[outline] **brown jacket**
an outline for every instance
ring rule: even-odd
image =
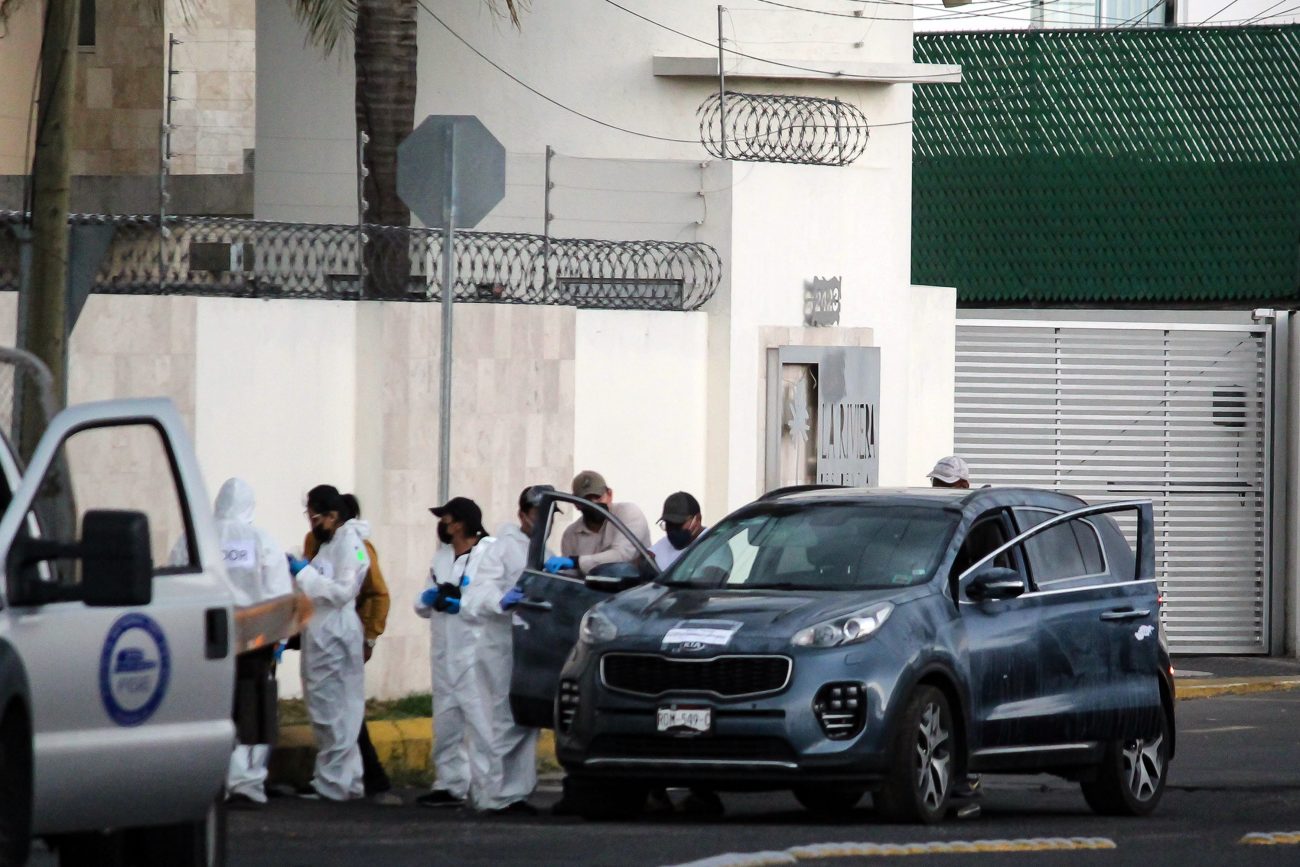
[[[375,640],[384,632],[390,607],[390,597],[375,549],[368,539],[363,541],[369,558],[370,566],[356,600],[356,607],[367,640]],[[309,531],[304,540],[304,557],[310,561],[319,550],[319,544]]]

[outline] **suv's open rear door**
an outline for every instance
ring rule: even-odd
[[[542,728],[554,728],[554,704],[560,673],[578,638],[579,623],[589,608],[630,585],[628,580],[581,576],[574,572],[551,574],[541,570],[547,556],[547,545],[559,503],[566,502],[584,509],[595,509],[603,513],[609,522],[632,542],[643,558],[642,580],[651,580],[660,572],[648,550],[618,518],[600,506],[567,494],[549,491],[542,496],[541,519],[537,522],[531,542],[528,560],[520,584],[526,595],[515,610],[513,622],[513,666],[510,698],[514,718],[520,725]]]

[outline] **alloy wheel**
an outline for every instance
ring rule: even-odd
[[[1154,796],[1159,789],[1164,770],[1163,744],[1164,736],[1162,732],[1151,739],[1132,740],[1124,742],[1122,750],[1123,772],[1132,796],[1139,802],[1145,802]]]
[[[945,728],[942,710],[938,704],[930,702],[921,715],[916,750],[917,789],[920,797],[929,810],[937,810],[943,802],[949,787],[952,756],[951,751],[950,732]]]

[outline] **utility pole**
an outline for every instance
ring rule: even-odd
[[[40,56],[39,101],[33,167],[33,191],[32,210],[33,250],[30,280],[20,301],[20,348],[28,349],[45,363],[53,376],[55,408],[62,409],[67,398],[67,278],[69,251],[68,217],[70,197],[71,110],[74,90],[79,4],[76,0],[47,0],[47,10]],[[46,421],[37,395],[24,388],[19,449],[24,459],[31,457]]]

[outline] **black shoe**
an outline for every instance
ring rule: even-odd
[[[573,802],[567,795],[563,795],[551,808],[550,813],[553,816],[574,816],[578,815],[576,806]]]
[[[719,797],[715,792],[708,790],[698,790],[692,789],[682,804],[682,811],[689,815],[708,817],[718,817],[725,814],[725,809]]]
[[[465,803],[465,799],[456,797],[446,790],[440,789],[435,789],[416,798],[415,802],[418,806],[434,808],[445,807],[462,807]]]
[[[484,811],[486,815],[495,816],[537,816],[539,812],[536,807],[530,804],[526,801],[520,800],[507,805],[499,809]]]

